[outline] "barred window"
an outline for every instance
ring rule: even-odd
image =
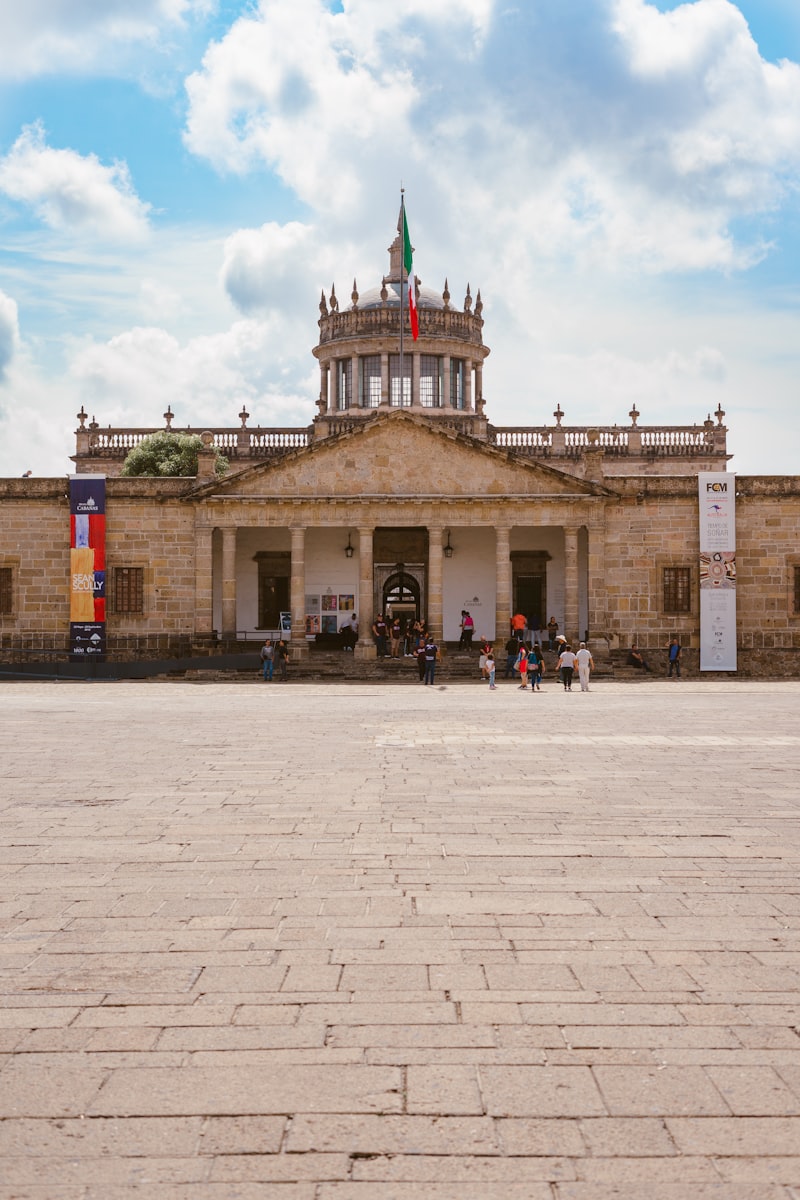
[[[425,407],[440,407],[442,392],[442,360],[439,356],[425,355],[420,355],[420,406]]]
[[[400,376],[400,355],[391,355],[389,360],[390,374],[390,405],[397,407],[410,407],[412,403],[411,382],[411,355],[405,354],[403,360],[403,368],[402,391]]]
[[[796,564],[793,568],[793,577],[794,587],[793,591],[794,597],[794,605],[793,612],[800,615],[800,566]]]
[[[664,612],[685,613],[691,612],[691,567],[664,567],[663,572],[663,608]]]
[[[381,359],[379,355],[363,356],[360,361],[361,375],[361,395],[360,402],[363,407],[376,408],[380,405],[381,397]]]
[[[459,410],[464,409],[464,360],[456,359],[451,359],[450,384],[450,404],[452,408]]]
[[[13,567],[0,567],[0,614],[10,615],[13,611]]]
[[[144,609],[144,569],[140,567],[117,567],[114,573],[114,609],[116,613],[142,613]]]
[[[336,398],[337,410],[343,410],[349,408],[352,403],[352,359],[341,359],[336,362],[337,394]]]

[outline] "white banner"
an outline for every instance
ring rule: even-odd
[[[700,670],[735,671],[737,667],[736,632],[735,475],[727,472],[706,472],[698,475],[700,538]]]

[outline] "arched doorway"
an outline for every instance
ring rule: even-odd
[[[420,583],[414,575],[407,571],[403,563],[398,563],[395,570],[386,580],[383,587],[382,610],[387,616],[398,617],[403,623],[409,617],[416,621],[420,614],[420,598],[421,594]]]

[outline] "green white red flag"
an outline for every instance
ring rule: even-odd
[[[413,339],[417,341],[419,329],[416,296],[416,277],[414,271],[412,250],[404,207],[403,205],[403,262],[407,277],[407,286],[410,322]]]

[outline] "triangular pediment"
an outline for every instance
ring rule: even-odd
[[[400,409],[380,413],[356,427],[269,461],[262,462],[193,489],[192,496],[222,497],[227,494],[250,498],[351,498],[375,496],[452,498],[505,496],[548,497],[608,496],[612,493],[601,484],[583,479],[512,451],[498,449],[475,438],[436,425],[437,419]]]

